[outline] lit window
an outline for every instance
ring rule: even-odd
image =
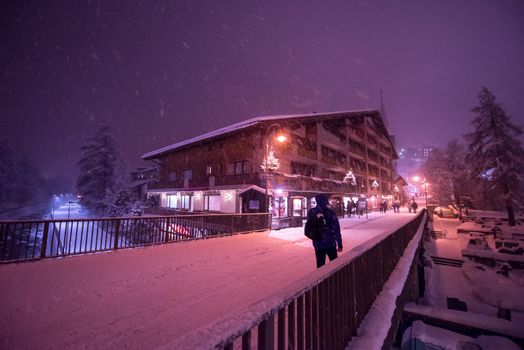
[[[204,210],[211,211],[219,211],[220,209],[220,195],[205,195],[204,198]]]
[[[177,208],[177,196],[175,195],[167,195],[167,201],[166,206],[169,208]]]
[[[180,208],[183,209],[190,209],[191,200],[191,196],[189,195],[182,195],[180,198],[181,203],[180,204]]]

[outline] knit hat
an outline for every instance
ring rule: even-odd
[[[315,196],[315,200],[318,206],[320,207],[325,208],[328,202],[328,197],[324,194],[318,194]]]

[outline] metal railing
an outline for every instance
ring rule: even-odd
[[[329,273],[309,287],[287,298],[276,307],[257,317],[251,325],[240,327],[229,335],[225,335],[222,341],[217,344],[205,344],[213,348],[231,349],[235,348],[250,349],[274,349],[276,344],[278,349],[344,349],[356,333],[358,328],[398,262],[408,244],[415,235],[426,215],[422,212],[412,221],[390,235],[365,252]]]
[[[54,220],[26,221],[0,221],[0,262],[9,262],[105,251],[109,250],[207,238],[249,232],[266,230],[268,223],[268,213],[249,214],[221,214],[187,215],[148,217]]]
[[[301,217],[294,217],[288,216],[290,217],[272,217],[271,220],[271,229],[273,230],[277,230],[285,228],[294,227],[301,227],[303,223],[303,218]]]

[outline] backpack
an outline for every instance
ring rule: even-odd
[[[305,236],[312,240],[321,240],[324,236],[324,235],[328,230],[327,222],[323,213],[319,213],[313,217],[308,219],[306,222],[304,233]]]

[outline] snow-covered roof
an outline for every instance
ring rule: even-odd
[[[277,120],[290,119],[295,119],[311,117],[317,117],[340,116],[347,114],[379,114],[379,111],[375,109],[365,110],[344,111],[319,113],[299,114],[282,115],[260,116],[256,117],[240,122],[203,134],[199,136],[166,146],[156,150],[146,153],[142,157],[142,159],[147,160],[155,158],[165,153],[176,149],[185,146],[201,141],[236,131],[264,122]]]
[[[155,171],[159,170],[156,168],[158,167],[152,166],[148,167],[139,167],[132,171],[130,172],[133,173],[139,173],[146,172]]]
[[[399,185],[403,186],[407,186],[408,184],[406,180],[400,175],[397,175],[394,180],[395,183],[396,181]]]
[[[238,193],[241,194],[250,190],[254,190],[259,192],[264,193],[266,192],[266,189],[260,187],[255,185],[252,185],[244,189],[239,191]],[[274,194],[269,190],[268,190],[268,194]]]
[[[139,186],[141,186],[148,183],[152,181],[151,179],[146,179],[142,180],[138,180],[131,183],[130,186],[133,188]]]
[[[148,193],[154,194],[165,193],[188,192],[208,191],[229,190],[237,190],[242,193],[250,189],[254,189],[260,192],[264,192],[265,194],[265,190],[255,185],[243,184],[238,184],[236,185],[222,185],[210,187],[205,187],[189,188],[191,189],[180,187],[182,188],[160,188],[148,189]]]

